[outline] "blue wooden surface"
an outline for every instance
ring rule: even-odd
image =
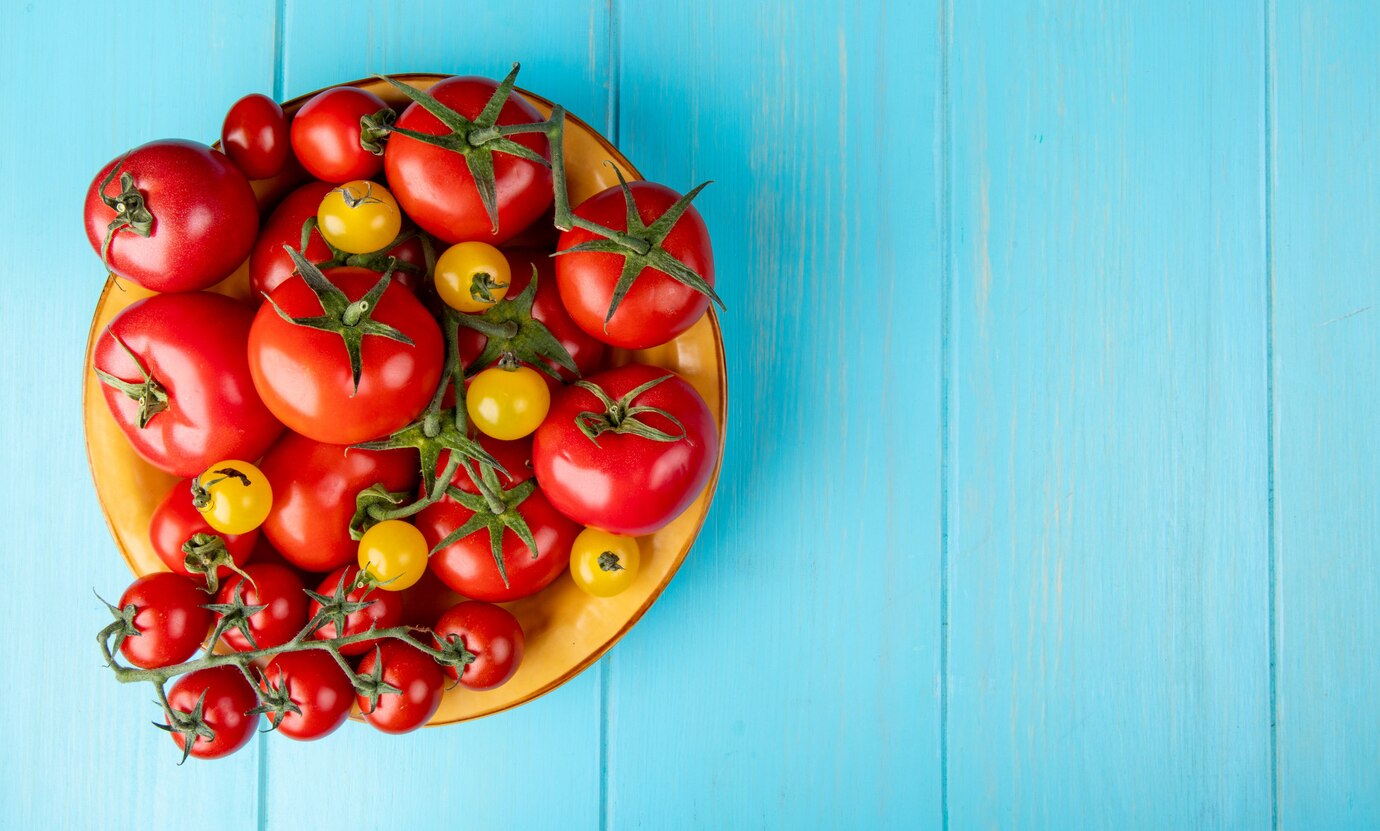
[[[12,0],[0,20],[0,69],[24,98],[33,127],[0,132],[0,231],[12,256],[0,311],[0,460],[9,519],[0,592],[0,646],[9,682],[10,717],[0,720],[0,828],[574,828],[1380,828],[1380,398],[1380,58],[1380,6],[1370,2],[861,2],[816,6],[769,0],[332,4],[316,0],[111,4]],[[660,602],[605,660],[550,696],[495,718],[391,740],[354,724],[321,744],[265,737],[231,760],[176,767],[145,691],[113,684],[90,643],[105,614],[87,588],[114,596],[126,582],[88,483],[78,415],[82,349],[101,274],[77,221],[90,174],[121,149],[158,136],[215,137],[226,105],[248,90],[290,95],[378,71],[496,72],[523,60],[523,82],[606,131],[647,175],[679,188],[713,177],[701,201],[716,247],[731,386],[729,440],[719,495],[699,543]]]

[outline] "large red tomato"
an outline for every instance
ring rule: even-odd
[[[338,87],[325,90],[312,98],[297,112],[291,124],[290,137],[292,148],[304,167],[317,179],[335,183],[372,178],[382,170],[382,157],[362,144],[361,118],[374,118],[388,108],[386,103],[372,93],[353,87]]]
[[[542,251],[505,249],[503,253],[509,262],[511,270],[511,284],[506,293],[507,300],[517,299],[530,283],[533,267],[537,269],[538,285],[530,311],[530,318],[544,325],[569,354],[581,375],[588,375],[602,367],[606,349],[604,343],[583,331],[572,319],[562,304],[555,277],[555,267],[550,256]],[[461,358],[468,366],[482,354],[489,339],[475,330],[461,326],[459,330],[458,342]],[[553,360],[545,359],[544,363],[567,383],[576,377]],[[560,383],[542,371],[543,376],[554,390]]]
[[[477,240],[498,244],[519,234],[553,203],[552,177],[550,169],[533,161],[490,149],[490,144],[471,149],[465,154],[430,144],[395,131],[388,138],[384,159],[389,186],[406,214],[425,230],[449,243]],[[438,82],[428,91],[433,98],[470,121],[478,118],[499,84],[481,77],[451,77]],[[411,103],[398,118],[394,127],[435,136],[451,135],[452,129],[417,103]],[[491,155],[496,197],[496,225],[485,208],[467,159]],[[502,106],[496,124],[503,126],[543,121],[539,113],[518,94],[512,94]],[[510,139],[549,160],[549,145],[543,134],[517,134]]]
[[[191,490],[191,479],[183,479],[174,484],[155,510],[150,522],[149,537],[155,552],[172,573],[203,580],[212,560],[225,556],[237,567],[243,567],[253,556],[260,535],[258,528],[243,534],[225,534],[211,528],[204,516],[194,505]],[[216,568],[210,591],[234,572],[227,563]],[[183,550],[190,542],[192,551]]]
[[[415,488],[419,475],[416,453],[409,450],[369,451],[322,443],[288,431],[258,465],[273,487],[273,507],[262,528],[276,549],[295,566],[315,572],[332,570],[356,560],[358,543],[350,537],[349,523],[355,511],[355,495],[372,485],[381,483],[391,492],[409,492]]]
[[[641,269],[612,316],[608,317],[617,284],[626,264],[624,254],[584,251],[557,256],[556,273],[561,298],[573,319],[585,332],[609,344],[630,349],[648,348],[668,341],[690,328],[704,313],[711,298],[654,266]],[[696,208],[689,205],[660,243],[661,249],[700,276],[713,291],[714,266],[709,234]],[[623,190],[616,185],[586,200],[574,210],[576,215],[616,231],[628,231],[627,211]],[[665,186],[637,180],[627,185],[633,196],[642,225],[651,226],[682,197]],[[577,226],[560,234],[558,252],[605,238]],[[651,231],[633,229],[635,235],[653,242]]]
[[[707,484],[718,456],[719,438],[716,425],[706,403],[689,384],[669,370],[637,363],[605,372],[568,387],[555,397],[546,419],[534,434],[533,461],[537,480],[557,510],[581,524],[624,535],[638,536],[658,530],[680,514]],[[612,407],[582,385],[586,382],[602,390]],[[660,412],[642,410],[629,414],[629,408],[651,408]],[[667,440],[656,440],[648,435],[659,435]]]
[[[210,465],[226,459],[258,459],[283,429],[260,397],[251,379],[246,350],[254,310],[222,295],[200,292],[154,296],[134,303],[118,315],[97,338],[92,362],[96,371],[103,374],[103,394],[113,416],[140,456],[160,470],[182,477],[198,476]]]
[[[391,283],[366,314],[371,321],[389,326],[411,340],[410,345],[380,334],[365,333],[359,347],[360,376],[356,385],[346,340],[341,334],[287,321],[282,314],[298,319],[320,318],[326,309],[299,274],[283,282],[260,308],[249,335],[249,364],[254,383],[271,411],[294,431],[327,444],[354,444],[386,435],[412,422],[429,403],[440,377],[444,348],[440,327],[416,297],[400,284]],[[326,277],[352,303],[364,297],[380,280],[379,274],[360,267],[327,268]]]
[[[322,200],[335,186],[330,183],[315,181],[302,186],[287,196],[267,219],[253,249],[250,259],[250,276],[251,298],[257,303],[292,274],[295,267],[284,245],[300,251],[302,230],[305,222],[315,216]],[[425,269],[425,255],[420,239],[414,236],[387,251],[387,256],[395,257],[399,262]],[[305,256],[311,263],[318,264],[331,260],[333,253],[315,227],[310,234]],[[421,275],[397,269],[394,274],[395,279],[416,293],[423,287],[424,280]]]
[[[193,291],[209,287],[232,273],[247,258],[258,230],[258,207],[248,179],[228,158],[203,145],[183,140],[160,140],[143,145],[105,165],[92,181],[85,199],[84,214],[88,241],[114,274],[157,292]]]

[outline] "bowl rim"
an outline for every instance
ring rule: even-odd
[[[441,721],[428,721],[425,727],[436,727],[472,721],[522,706],[566,684],[606,655],[640,620],[659,599],[678,572],[690,550],[698,539],[712,507],[720,475],[727,437],[728,395],[726,356],[721,326],[714,307],[711,303],[706,312],[716,349],[718,405],[715,414],[719,435],[719,448],[710,477],[700,494],[704,500],[700,515],[665,577],[642,604],[615,633],[587,656],[551,681],[517,700],[458,718]],[[97,313],[104,305],[111,290],[116,287],[114,274],[108,274],[96,304],[89,327],[82,371],[82,387],[83,437],[86,448],[87,467],[94,486],[96,475],[91,443],[86,439],[86,414],[91,407],[91,387],[84,376],[92,365],[97,337]],[[607,155],[630,174],[630,179],[643,179],[640,171],[597,129],[573,114],[567,112],[565,119],[584,129]],[[379,77],[371,77],[335,84],[294,97],[280,104],[290,115],[320,92],[337,87],[361,87],[377,83]],[[96,502],[111,537],[130,571],[139,575],[134,561],[106,511],[98,490]],[[436,82],[454,76],[445,73],[406,72],[387,74],[390,78]],[[549,113],[555,102],[520,87],[513,90]],[[361,720],[357,714],[352,713],[351,720]],[[218,141],[210,146],[219,149]]]

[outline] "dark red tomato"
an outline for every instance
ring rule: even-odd
[[[224,642],[237,652],[279,646],[291,640],[307,623],[308,598],[301,580],[291,569],[275,564],[251,564],[243,570],[252,580],[246,581],[237,574],[227,579],[218,592],[216,602],[221,605],[232,602],[234,593],[239,590],[245,606],[264,606],[265,608],[249,617],[248,622],[254,643],[250,643],[239,629],[232,627],[226,630],[223,636]]]
[[[691,327],[705,313],[709,298],[655,268],[642,269],[611,319],[605,320],[626,258],[617,254],[582,252],[556,257],[556,272],[561,300],[575,322],[588,334],[611,345],[630,349],[648,348],[667,342]],[[708,231],[698,211],[691,205],[676,223],[662,244],[664,250],[701,276],[709,285],[714,285],[714,263]],[[614,230],[627,231],[627,211],[622,191],[617,185],[595,195],[576,208],[575,215]],[[661,185],[637,180],[629,184],[643,224],[651,225],[679,199],[681,195]],[[601,237],[579,227],[561,233],[558,252]]]
[[[530,281],[533,265],[538,270],[538,286],[531,310],[532,318],[542,323],[570,354],[582,376],[596,372],[602,367],[606,350],[605,344],[578,327],[562,304],[555,276],[555,266],[550,256],[543,251],[503,249],[511,269],[511,284],[505,296],[512,299],[526,289]],[[468,363],[479,356],[487,342],[485,336],[472,329],[461,327],[459,333],[460,358]],[[549,367],[559,373],[562,379],[568,382],[575,379],[571,372],[548,360]],[[542,372],[553,392],[559,385],[552,377]]]
[[[403,642],[395,640],[385,640],[361,659],[357,672],[362,675],[371,675],[381,663],[383,681],[401,691],[397,694],[387,693],[381,696],[371,712],[369,699],[358,694],[355,701],[360,707],[366,721],[381,731],[392,734],[406,733],[421,727],[436,713],[441,701],[444,683],[444,674],[430,656]]]
[[[103,382],[103,393],[112,414],[137,453],[155,467],[182,478],[202,474],[210,464],[227,459],[257,459],[275,440],[283,428],[258,395],[250,375],[246,349],[254,310],[222,295],[200,292],[154,296],[134,303],[118,315],[97,338],[93,358],[94,368],[131,385],[129,393]],[[144,427],[140,426],[141,398],[149,416]],[[146,373],[158,389],[142,391]]]
[[[182,548],[194,535],[203,534],[219,537],[235,565],[242,567],[252,558],[259,536],[258,529],[242,534],[225,534],[211,528],[193,504],[191,492],[191,479],[184,479],[173,485],[155,510],[150,522],[149,537],[155,552],[173,573],[199,580],[204,579],[201,574],[187,570],[186,555]],[[228,566],[222,565],[217,570],[217,579],[223,581],[234,573]]]
[[[538,550],[536,557],[511,529],[503,529],[502,554],[509,584],[505,586],[492,553],[489,530],[482,528],[434,553],[428,566],[449,588],[468,598],[493,602],[506,602],[534,594],[547,586],[567,570],[571,546],[581,528],[554,508],[538,487],[516,509],[527,523]],[[428,545],[433,547],[469,520],[474,513],[447,496],[418,513],[414,523],[423,533]]]
[[[637,536],[653,532],[670,522],[691,503],[708,481],[718,457],[719,437],[716,424],[705,402],[687,382],[666,369],[633,363],[586,379],[617,401],[648,381],[671,376],[624,404],[661,409],[675,417],[684,428],[684,437],[675,441],[660,441],[610,429],[598,435],[597,444],[579,429],[578,420],[584,413],[605,414],[605,408],[594,394],[577,386],[569,386],[554,398],[547,418],[534,434],[533,461],[537,479],[555,507],[576,522],[618,534]],[[635,416],[644,424],[670,435],[680,435],[681,430],[669,419],[657,413],[644,412]]]
[[[247,714],[258,705],[257,697],[249,683],[237,668],[230,666],[221,666],[194,671],[180,678],[168,692],[168,702],[173,710],[190,714],[202,702],[202,716],[215,737],[211,739],[196,737],[190,750],[190,756],[205,759],[222,758],[240,749],[252,738],[259,723],[259,716]],[[180,749],[184,749],[186,737],[177,731],[171,736]]]
[[[406,215],[425,230],[449,243],[477,240],[499,245],[530,226],[553,202],[551,171],[542,165],[505,153],[492,154],[496,185],[498,229],[495,233],[463,154],[394,133],[388,139],[384,158],[388,184]],[[499,84],[481,77],[451,77],[438,82],[428,91],[436,100],[468,119],[477,118]],[[441,121],[414,102],[398,118],[395,126],[431,135],[445,135],[451,132]],[[497,123],[502,126],[542,122],[542,116],[518,94],[512,94],[502,108]],[[549,159],[548,141],[540,134],[513,135],[512,139]]]
[[[253,249],[250,259],[251,298],[257,303],[293,273],[295,267],[283,246],[288,245],[300,251],[302,227],[308,218],[315,217],[322,198],[336,186],[329,183],[316,181],[305,184],[286,197],[267,219]],[[425,256],[421,241],[415,236],[389,250],[388,256],[396,257],[399,262],[425,268]],[[327,262],[332,256],[332,252],[316,229],[311,232],[304,256],[313,263]],[[395,272],[395,279],[416,293],[425,287],[423,276],[400,270]]]
[[[338,637],[347,637],[363,633],[371,629],[385,629],[401,625],[403,616],[403,607],[401,593],[377,589],[356,588],[348,592],[347,599],[351,602],[371,601],[369,606],[346,617],[344,634]],[[343,580],[347,588],[355,580],[359,570],[356,566],[346,566],[328,575],[316,590],[318,594],[332,598]],[[366,640],[340,647],[341,654],[357,655],[369,652],[378,641]],[[329,622],[317,629],[314,635],[317,639],[325,640],[337,638],[335,623]],[[313,599],[309,608],[309,619],[314,618],[322,607],[320,603]]]
[[[517,250],[529,249],[547,252],[554,250],[558,241],[560,231],[554,226],[554,204],[523,230],[506,241],[505,247]]]
[[[318,442],[288,431],[258,465],[273,486],[273,507],[262,528],[277,550],[293,564],[308,571],[325,572],[356,561],[358,542],[350,537],[349,524],[355,510],[355,496],[361,491],[380,482],[391,492],[411,492],[420,478],[416,453],[409,450],[369,451]]]
[[[222,130],[221,148],[249,179],[266,179],[279,173],[285,164],[290,147],[288,120],[279,104],[267,95],[254,93],[245,96],[234,103],[227,113]]]
[[[338,184],[353,180],[373,178],[383,170],[383,158],[361,146],[361,117],[375,115],[388,108],[384,101],[368,91],[352,87],[336,87],[322,92],[312,98],[296,113],[291,126],[291,145],[302,165],[317,179]]]
[[[232,273],[247,258],[258,231],[258,210],[254,193],[245,175],[224,156],[199,143],[177,140],[165,140],[148,143],[105,165],[94,179],[86,195],[84,210],[86,232],[93,249],[100,255],[108,233],[110,240],[105,259],[112,273],[156,292],[192,291],[207,288]],[[132,217],[136,223],[110,233],[107,227],[117,218]],[[132,191],[123,191],[121,180],[125,173],[132,177]],[[104,202],[102,195],[116,201],[122,212]],[[142,228],[148,231],[147,237],[135,232]]]
[[[411,339],[411,346],[379,335],[364,336],[361,351],[362,374],[356,391],[346,345],[339,335],[285,321],[270,302],[261,306],[249,335],[249,364],[255,385],[270,410],[292,430],[319,441],[334,444],[353,444],[384,436],[412,422],[428,404],[438,383],[443,361],[444,346],[439,326],[415,296],[400,284],[391,283],[369,314],[373,320],[393,327]],[[270,296],[283,312],[297,319],[321,315],[322,304],[299,275],[282,283]],[[381,279],[377,273],[362,268],[344,267],[326,270],[326,275],[352,302],[361,299]]]
[[[132,622],[140,634],[128,636],[121,642],[120,653],[133,665],[147,669],[169,666],[188,660],[197,652],[212,625],[212,614],[201,606],[208,601],[205,594],[189,579],[169,572],[156,572],[136,579],[121,596],[118,606],[121,610],[132,604],[137,610]]]
[[[471,601],[457,604],[440,617],[433,632],[440,641],[445,642],[458,638],[469,652],[475,655],[475,660],[458,673],[455,667],[447,668],[447,675],[469,689],[484,690],[495,688],[510,680],[521,664],[525,645],[524,633],[517,619],[509,612],[501,607],[487,603]]]
[[[310,741],[324,737],[339,728],[348,717],[354,698],[353,684],[336,661],[327,652],[317,649],[285,653],[272,658],[264,672],[265,680],[279,688],[286,683],[289,698],[302,712],[288,712],[276,727],[277,732],[297,740]],[[267,713],[264,721],[272,723]]]

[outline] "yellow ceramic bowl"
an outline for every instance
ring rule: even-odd
[[[642,539],[643,567],[634,585],[617,597],[598,599],[585,595],[566,574],[538,595],[506,605],[520,620],[526,635],[526,657],[514,678],[498,689],[478,693],[458,687],[447,692],[432,725],[468,720],[517,706],[561,685],[594,662],[638,621],[673,577],[700,530],[718,481],[719,462],[704,492],[669,526]],[[83,406],[89,461],[99,501],[120,552],[137,575],[165,569],[151,546],[147,531],[152,512],[175,479],[139,459],[110,415],[90,364],[95,337],[122,309],[150,294],[125,280],[120,291],[108,279],[93,318],[88,340]],[[706,400],[723,436],[726,412],[726,384],[722,336],[713,309],[686,333],[661,347],[635,352],[615,351],[614,363],[645,362],[672,369],[688,380]],[[641,178],[635,168],[602,136],[577,118],[566,118],[564,146],[572,205],[616,183],[615,173],[603,162],[612,159],[629,179]],[[429,577],[406,594],[410,619],[430,620],[458,599]],[[387,83],[372,78],[350,84],[374,92],[399,110],[408,102]],[[247,264],[212,290],[243,299],[248,293]],[[299,173],[286,173],[274,180],[254,183],[259,194],[280,194],[295,185]],[[415,86],[426,89],[445,75],[399,76]],[[543,113],[550,113],[551,104],[538,96],[518,91]],[[293,114],[311,95],[284,104],[284,110]]]

